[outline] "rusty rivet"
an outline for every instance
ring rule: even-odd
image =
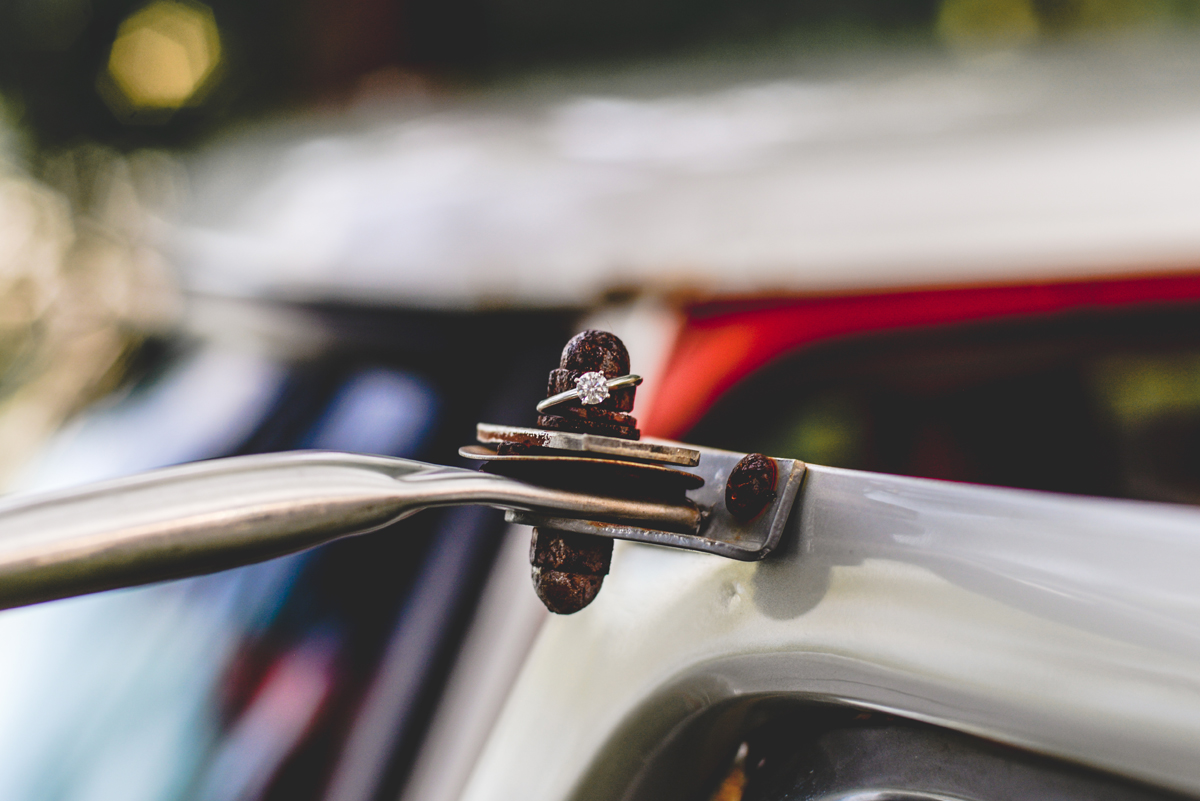
[[[741,459],[731,472],[726,486],[725,499],[726,508],[737,522],[746,523],[758,516],[776,497],[775,489],[778,477],[778,467],[773,459],[760,453],[752,453]]]

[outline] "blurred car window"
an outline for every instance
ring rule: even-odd
[[[424,515],[396,524],[404,533],[381,531],[305,553],[211,576],[24,608],[0,615],[0,797],[25,799],[320,798],[353,737],[358,797],[398,791],[499,539],[503,518],[490,510],[470,508]],[[544,371],[564,337],[562,315],[543,312],[473,316],[341,308],[315,311],[306,318],[325,344],[315,352],[276,354],[268,344],[198,344],[182,336],[148,345],[130,383],[57,434],[21,483],[21,492],[63,487],[187,461],[246,453],[314,447],[449,461],[481,417],[529,423]],[[470,372],[455,369],[466,351],[483,359]],[[463,392],[478,378],[493,392]]]

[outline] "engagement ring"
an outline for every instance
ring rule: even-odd
[[[626,387],[639,385],[643,380],[641,376],[631,374],[610,379],[606,379],[601,372],[587,372],[576,378],[576,388],[554,395],[539,402],[536,407],[538,412],[543,412],[557,405],[575,400],[584,405],[599,404],[610,396],[611,390]]]

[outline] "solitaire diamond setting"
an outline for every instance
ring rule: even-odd
[[[632,374],[609,379],[599,372],[587,372],[579,376],[576,380],[574,389],[558,393],[540,401],[537,405],[538,412],[543,413],[559,404],[577,401],[583,405],[596,405],[610,397],[611,390],[638,386],[643,381],[640,376]]]
[[[610,391],[605,376],[599,372],[586,372],[576,379],[576,389],[580,403],[586,405],[598,404],[610,397]]]

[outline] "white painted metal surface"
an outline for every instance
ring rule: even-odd
[[[674,726],[725,699],[741,695],[784,692],[881,708],[1186,791],[1200,792],[1200,554],[1200,510],[1156,504],[1092,499],[872,474],[811,466],[788,536],[777,553],[761,564],[620,542],[604,591],[588,609],[545,626],[462,798],[467,801],[619,798]]]

